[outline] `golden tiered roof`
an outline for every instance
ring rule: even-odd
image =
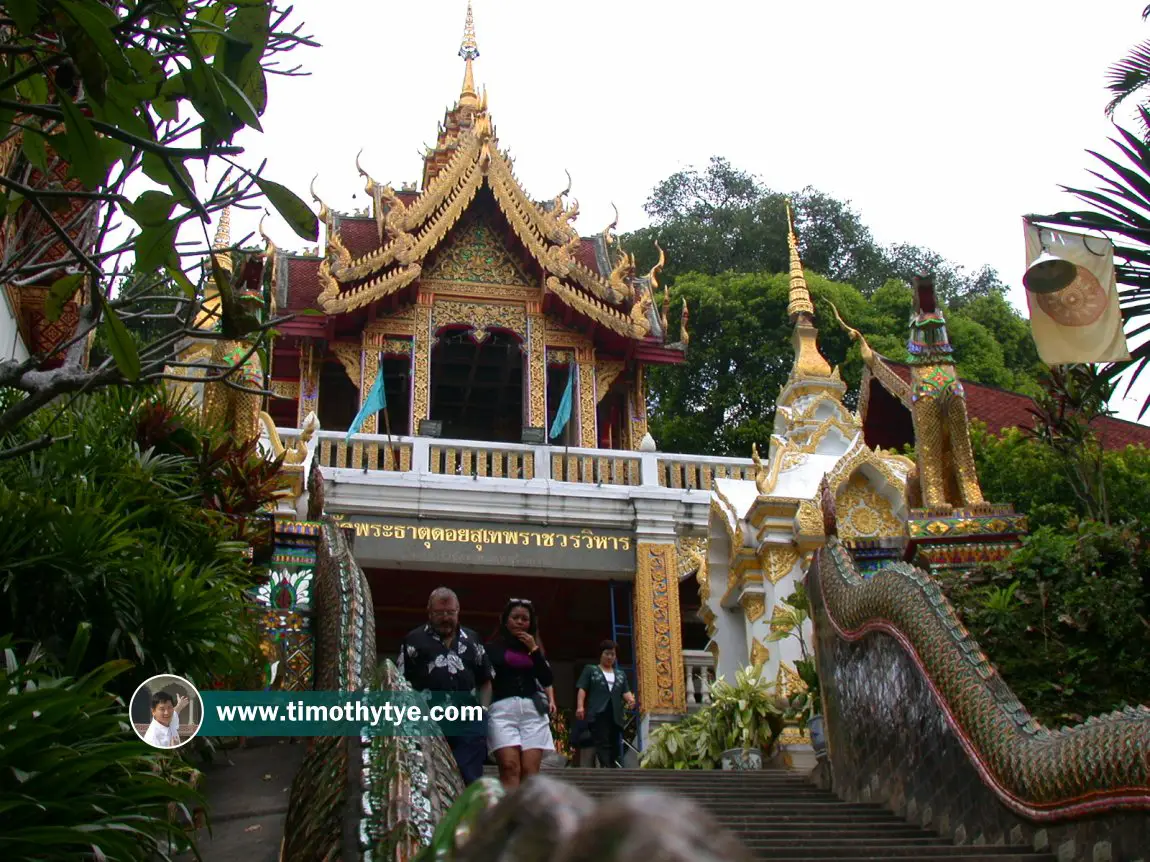
[[[352,255],[335,227],[336,217],[318,198],[321,219],[328,225],[328,253],[319,268],[319,307],[331,316],[350,312],[403,290],[421,277],[429,257],[468,210],[482,190],[487,189],[519,242],[542,271],[543,291],[607,329],[629,339],[641,339],[651,334],[654,319],[652,289],[664,258],[643,278],[636,278],[634,261],[609,235],[605,237],[608,248],[613,242],[618,255],[607,277],[576,258],[583,240],[572,224],[578,213],[578,203],[565,204],[571,186],[548,202],[534,202],[515,175],[511,157],[500,148],[484,92],[476,91],[473,62],[479,55],[470,3],[460,54],[466,65],[460,96],[440,126],[436,146],[426,151],[423,188],[416,197],[375,181],[356,159],[356,167],[365,181],[378,231],[379,247]]]

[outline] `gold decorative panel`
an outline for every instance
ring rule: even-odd
[[[330,349],[344,368],[349,378],[357,388],[360,388],[362,349],[360,345],[344,344],[331,344]]]
[[[836,495],[835,507],[839,533],[841,539],[891,537],[906,535],[905,524],[894,515],[890,501],[881,495],[862,472],[856,472]]]
[[[410,357],[412,353],[412,342],[410,339],[394,338],[385,338],[380,346],[381,352],[388,356],[406,356]]]
[[[458,281],[502,285],[530,285],[531,281],[519,263],[505,245],[497,232],[477,214],[464,217],[438,252],[426,274],[426,278],[447,281]]]
[[[544,315],[540,314],[530,314],[527,321],[528,329],[528,367],[527,371],[528,403],[527,423],[529,427],[542,428],[546,425],[546,384]]]
[[[277,396],[294,400],[299,398],[300,390],[300,383],[296,381],[286,380],[271,380],[270,390]]]
[[[597,416],[595,390],[595,366],[593,361],[581,361],[578,366],[579,370],[578,383],[580,434],[581,446],[588,448],[597,448]]]
[[[576,329],[566,326],[550,316],[544,316],[546,335],[546,343],[548,347],[584,348],[590,346],[590,341],[584,333]]]
[[[632,389],[631,403],[632,414],[630,426],[631,441],[629,447],[637,451],[648,430],[643,366],[637,366]]]
[[[596,395],[597,401],[601,401],[624,368],[625,362],[613,360],[598,360],[596,364]]]
[[[527,340],[526,309],[521,305],[469,302],[449,300],[438,300],[434,302],[432,330],[437,341],[440,328],[454,324],[465,324],[473,329],[473,338],[478,342],[483,342],[494,328],[513,331],[525,344]]]
[[[794,668],[785,661],[781,661],[776,682],[776,691],[783,696],[789,698],[808,690],[807,686]]]
[[[678,714],[687,711],[682,654],[681,623],[675,561],[675,545],[640,542],[637,548],[637,569],[635,581],[636,659],[638,667],[639,701],[644,712],[658,714]]]
[[[321,364],[311,341],[302,343],[300,355],[300,394],[297,419],[297,427],[302,428],[308,415],[318,411],[318,406],[320,371]]]
[[[756,593],[748,593],[743,596],[740,601],[745,613],[747,620],[753,623],[762,617],[765,613],[765,601],[763,595]]]
[[[431,308],[425,305],[418,305],[416,309],[414,333],[412,379],[412,418],[411,427],[413,432],[417,432],[420,420],[429,419],[430,390]]]
[[[765,665],[770,659],[770,650],[757,638],[753,638],[750,653],[750,660],[752,665]]]
[[[433,294],[437,297],[491,300],[508,300],[521,302],[538,301],[539,286],[516,286],[459,281],[446,281],[423,278],[420,282],[422,292]]]
[[[369,394],[379,372],[380,357],[378,351],[365,349],[363,355],[363,377],[360,388],[360,402],[361,407]],[[378,432],[379,415],[375,413],[365,419],[360,432],[367,434],[374,434]]]
[[[370,346],[381,347],[385,339],[396,336],[409,336],[413,334],[415,319],[415,310],[413,306],[409,306],[368,324],[364,331],[364,343]]]
[[[792,571],[799,558],[798,550],[788,545],[769,545],[762,552],[764,558],[762,567],[765,575],[772,584],[776,584]]]

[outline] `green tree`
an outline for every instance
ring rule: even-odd
[[[952,303],[1005,290],[992,269],[985,267],[971,275],[933,251],[906,244],[880,248],[858,214],[848,204],[810,187],[788,195],[769,189],[762,181],[715,155],[703,171],[693,168],[677,172],[658,184],[644,206],[653,224],[623,236],[623,244],[643,269],[655,263],[654,240],[668,253],[663,278],[672,284],[677,276],[689,272],[716,275],[727,272],[787,272],[789,264],[786,200],[791,200],[804,267],[829,279],[852,284],[868,296],[891,278],[906,281],[927,269],[934,273],[940,297]]]
[[[690,312],[690,345],[684,365],[652,369],[649,376],[650,428],[659,446],[666,451],[746,457],[754,442],[764,452],[773,429],[775,402],[793,363],[792,328],[786,313],[790,276],[730,272],[717,275],[686,274],[677,280],[672,290],[675,305],[686,299]],[[860,349],[834,321],[831,301],[852,325],[866,332],[873,348],[897,362],[906,359],[907,322],[913,300],[909,286],[900,281],[888,281],[867,297],[851,285],[831,281],[811,272],[807,278],[820,326],[819,347],[832,366],[838,365],[849,388],[845,403],[855,407],[863,368]],[[1038,390],[1032,376],[1005,366],[1005,352],[989,328],[965,315],[968,304],[946,313],[961,375],[977,382]]]
[[[232,338],[250,334],[261,344],[274,322],[249,314],[232,295],[232,285],[212,263],[207,226],[220,211],[266,197],[302,238],[318,238],[318,219],[296,195],[239,160],[243,151],[231,141],[244,128],[259,130],[267,99],[266,75],[296,73],[283,65],[283,55],[302,44],[313,45],[270,0],[71,0],[65,2],[23,1],[7,4],[0,62],[0,153],[20,148],[0,173],[0,199],[10,240],[0,264],[0,283],[50,285],[47,317],[58,320],[65,303],[77,296],[80,317],[75,331],[52,354],[0,360],[0,385],[24,393],[0,411],[0,435],[60,396],[107,386],[146,384],[158,380],[175,357],[180,337],[192,330],[206,283],[212,281],[224,298],[221,331],[207,337]],[[155,302],[167,302],[179,328],[159,334],[139,349],[125,325],[153,313]],[[93,330],[102,331],[111,357],[88,366],[85,349]],[[152,289],[166,279],[180,285],[181,294],[157,300]],[[231,384],[232,368],[208,367],[207,376]],[[196,179],[215,168],[223,173],[213,185]]]

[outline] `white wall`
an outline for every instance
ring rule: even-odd
[[[28,352],[19,333],[14,310],[9,300],[6,290],[0,288],[0,359],[10,359],[23,360],[28,357]]]

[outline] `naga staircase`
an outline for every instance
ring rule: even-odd
[[[1029,845],[959,846],[932,831],[910,824],[881,805],[843,802],[831,792],[816,788],[807,776],[785,770],[741,771],[683,771],[644,769],[547,769],[547,775],[573,785],[596,801],[631,790],[648,789],[688,799],[708,813],[745,845],[754,858],[765,860],[815,862],[838,860],[893,860],[913,862],[1055,862],[1055,855],[1034,852]],[[489,767],[488,775],[496,777],[496,769]]]

